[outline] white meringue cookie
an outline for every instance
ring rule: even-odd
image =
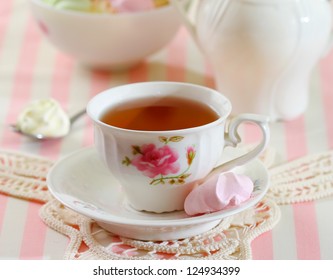
[[[19,115],[16,124],[17,129],[25,133],[30,134],[41,134],[48,137],[60,137],[66,135],[69,131],[70,127],[70,123],[69,118],[63,110],[60,105],[56,100],[49,98],[35,100],[27,105],[24,109]]]
[[[236,174],[232,172],[223,173],[213,176],[190,192],[185,201],[184,208],[186,213],[191,216],[194,215],[215,212],[223,209],[228,206],[237,205],[249,199],[254,189],[254,185],[252,181],[248,176],[240,174]]]

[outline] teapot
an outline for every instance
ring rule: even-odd
[[[172,5],[176,7],[180,14],[186,27],[211,65],[217,89],[231,100],[233,107],[233,114],[248,113],[255,113],[267,115],[273,121],[293,119],[304,113],[308,106],[309,92],[309,85],[312,71],[316,64],[329,49],[329,45],[332,28],[332,8],[329,0],[188,0],[171,0]]]

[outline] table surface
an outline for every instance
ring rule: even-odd
[[[14,123],[18,114],[28,102],[35,99],[52,97],[59,101],[67,112],[75,112],[85,107],[89,99],[105,89],[122,84],[143,81],[165,80],[187,82],[214,87],[212,73],[208,64],[185,29],[181,28],[169,45],[133,69],[119,73],[97,71],[88,69],[54,48],[39,32],[29,12],[28,1],[22,0],[8,0],[0,2],[0,149],[26,152],[56,160],[79,148],[93,146],[93,137],[92,124],[86,116],[75,124],[72,133],[61,140],[47,141],[35,141],[15,133],[8,128],[8,124]],[[252,244],[253,259],[333,259],[333,225],[331,215],[333,211],[333,197],[310,202],[281,206],[281,220],[274,229],[256,238]],[[307,155],[330,150],[333,146],[333,65],[333,51],[318,63],[311,77],[309,106],[305,114],[292,121],[275,123],[271,124],[271,135],[270,148],[275,149],[282,163]],[[27,201],[0,194],[0,259],[62,259],[69,239],[45,226],[37,214],[42,204]],[[259,137],[257,133],[244,128],[241,133],[246,143],[255,142]]]

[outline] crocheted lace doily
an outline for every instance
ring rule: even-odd
[[[49,201],[52,197],[46,185],[46,176],[48,171],[53,164],[53,162],[44,158],[10,151],[4,151],[0,150],[0,192],[20,198],[45,202]]]
[[[0,192],[20,198],[38,201],[46,204],[41,207],[40,216],[47,225],[57,231],[69,237],[70,241],[64,256],[65,259],[159,259],[163,258],[186,259],[248,259],[252,258],[251,247],[251,241],[261,234],[272,229],[279,220],[280,214],[278,204],[292,203],[312,200],[331,195],[333,191],[333,155],[332,151],[305,157],[296,161],[273,167],[275,155],[273,151],[269,149],[260,158],[269,169],[271,181],[270,189],[264,199],[253,207],[236,215],[226,218],[215,228],[203,234],[181,240],[173,240],[162,242],[143,241],[130,239],[115,235],[102,229],[94,221],[75,212],[70,210],[54,199],[48,191],[46,183],[46,175],[53,162],[47,159],[25,154],[8,151],[0,151]]]
[[[311,201],[333,195],[333,151],[330,151],[307,156],[285,164],[269,169],[271,183],[267,196],[279,204],[288,204],[300,202]]]
[[[100,227],[92,220],[76,213],[63,206],[57,200],[53,200],[42,207],[41,216],[45,223],[54,229],[70,237],[70,243],[64,258],[69,259],[181,259],[250,259],[252,255],[250,244],[252,240],[261,234],[273,228],[279,219],[280,213],[276,204],[272,201],[268,200],[264,200],[252,208],[231,217],[225,219],[217,226],[208,232],[190,238],[179,240],[173,240],[162,242],[144,241],[136,240],[114,235]]]

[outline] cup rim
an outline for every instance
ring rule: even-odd
[[[144,17],[150,14],[157,13],[163,13],[174,8],[171,4],[156,8],[151,10],[143,11],[130,12],[116,13],[113,14],[109,13],[93,13],[81,11],[69,10],[61,9],[57,9],[53,6],[49,4],[45,3],[41,0],[30,0],[30,4],[31,3],[49,11],[56,12],[63,15],[68,16],[82,17],[95,18],[111,18],[116,17],[118,18],[131,16],[132,17]]]
[[[208,87],[195,84],[182,82],[160,81],[153,81],[151,82],[142,82],[120,85],[103,91],[94,96],[88,103],[86,107],[86,111],[91,120],[102,127],[111,128],[117,131],[122,132],[132,133],[147,134],[186,134],[216,126],[225,121],[230,114],[232,109],[231,101],[221,93],[213,89]],[[222,115],[218,114],[219,116],[215,121],[199,126],[192,127],[188,128],[171,130],[159,130],[153,131],[147,130],[143,130],[127,129],[107,124],[103,122],[91,112],[92,110],[91,108],[96,99],[103,95],[107,94],[111,91],[115,91],[118,89],[126,87],[133,87],[144,84],[149,85],[156,85],[160,84],[161,86],[166,85],[177,85],[183,87],[194,87],[198,89],[209,90],[213,95],[218,96],[223,100],[225,108],[225,113]]]

